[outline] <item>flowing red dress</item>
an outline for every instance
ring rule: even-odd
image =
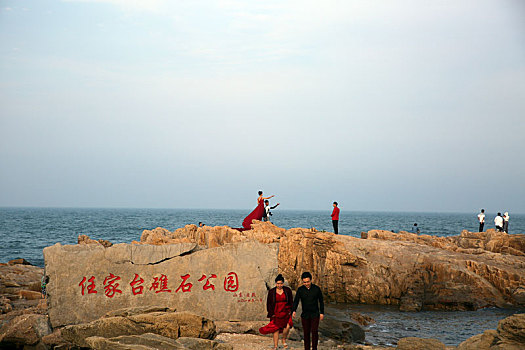
[[[260,328],[259,331],[262,334],[270,334],[279,331],[281,334],[288,324],[293,328],[293,322],[291,317],[290,308],[291,307],[287,306],[285,293],[284,292],[281,294],[276,293],[276,302],[274,312],[274,316],[272,316],[269,324],[265,326]]]
[[[251,229],[251,225],[253,220],[262,220],[262,218],[264,211],[264,201],[262,198],[258,203],[257,207],[245,218],[242,224],[242,225],[245,230],[249,230]]]

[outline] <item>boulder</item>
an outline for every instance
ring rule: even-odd
[[[51,333],[51,330],[47,316],[38,314],[25,314],[16,317],[0,329],[0,347],[34,345],[38,343],[41,338]]]
[[[325,315],[324,320],[319,323],[319,331],[322,336],[339,341],[346,343],[350,343],[363,342],[365,339],[365,333],[363,329],[358,325],[352,322],[347,322],[338,320]]]
[[[402,338],[398,341],[396,349],[401,350],[445,350],[446,348],[443,343],[436,339],[428,338],[406,337],[407,338]]]
[[[106,248],[98,244],[74,245],[55,245],[44,249],[45,266],[49,279],[47,287],[49,316],[53,327],[89,322],[98,319],[110,311],[124,308],[161,306],[180,311],[190,311],[215,320],[225,320],[240,321],[265,319],[265,301],[268,286],[272,284],[277,271],[277,244],[263,244],[253,240],[196,251],[197,244],[191,243],[158,245],[142,244],[117,244]]]
[[[214,322],[201,316],[185,312],[152,312],[152,313],[124,316],[104,317],[89,323],[66,326],[61,331],[62,338],[81,347],[88,347],[89,345],[85,338],[93,337],[114,338],[120,336],[139,335],[147,333],[154,333],[168,338],[175,339],[182,337],[195,337],[211,339],[215,336],[216,332]]]
[[[525,314],[515,314],[504,319],[499,322],[497,330],[488,330],[481,334],[471,337],[458,345],[457,350],[517,350],[525,348]]]
[[[520,344],[525,345],[525,314],[516,314],[506,318],[502,320],[498,323],[498,336],[500,339],[504,339],[511,342],[515,342]]]
[[[491,347],[497,343],[498,339],[497,330],[488,330],[483,333],[472,337],[471,337],[458,345],[457,350],[486,350],[491,349]]]

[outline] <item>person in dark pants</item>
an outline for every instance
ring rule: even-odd
[[[483,232],[485,220],[485,213],[484,215],[485,210],[483,209],[482,208],[480,214],[478,214],[479,228],[479,232]]]
[[[320,288],[311,282],[313,276],[308,272],[304,272],[301,276],[303,286],[299,287],[295,296],[292,310],[293,312],[292,317],[296,317],[296,311],[300,300],[302,307],[301,320],[303,329],[304,341],[304,346],[305,350],[310,350],[310,342],[311,340],[313,350],[317,350],[318,340],[318,334],[319,322],[323,320],[324,316],[324,305],[322,292]]]
[[[338,227],[339,215],[340,209],[338,208],[338,204],[337,202],[333,202],[333,211],[331,215],[332,219],[332,222],[335,234],[338,234]]]

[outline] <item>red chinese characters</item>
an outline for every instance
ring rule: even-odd
[[[162,274],[161,275],[160,277],[154,277],[154,280],[151,287],[150,286],[150,290],[155,290],[155,293],[166,292],[172,293],[171,292],[171,290],[167,288],[167,286],[168,280],[166,275]],[[190,288],[191,290],[191,285]]]
[[[230,292],[236,292],[239,288],[238,277],[236,273],[235,272],[231,272],[225,277],[224,282],[224,290]]]
[[[124,288],[120,290],[121,277],[110,273],[103,280],[104,295],[109,298],[113,298],[117,294],[127,293],[131,292],[132,295],[143,295],[148,292],[147,286],[144,279],[135,273],[133,278],[129,283],[130,289]],[[171,293],[172,289],[168,287],[168,275],[161,274],[153,277],[149,291],[160,293],[164,292]],[[234,272],[229,272],[224,279],[224,291],[234,293],[235,298],[239,289],[239,282],[238,275]],[[96,289],[95,280],[94,276],[88,277],[84,276],[78,285],[81,287],[81,295],[98,293]],[[216,291],[215,285],[213,280],[218,278],[218,274],[202,274],[197,281],[201,283],[203,291]],[[189,273],[181,276],[182,281],[174,293],[183,293],[192,292],[193,283],[191,283],[192,279]],[[241,292],[238,297],[241,297]]]
[[[215,286],[212,284],[211,284],[209,280],[212,278],[216,278],[218,277],[214,274],[211,275],[211,276],[206,279],[206,275],[202,275],[202,277],[198,280],[199,282],[204,280],[205,278],[206,280],[206,282],[204,286],[203,285],[203,290],[206,290],[212,288],[210,289],[215,290]]]
[[[110,274],[110,275],[105,278],[104,283],[103,281],[105,291],[105,295],[110,298],[113,298],[116,293],[118,293],[122,294],[122,291],[118,289],[119,285],[119,283],[115,283],[122,278],[118,277],[120,276],[116,276],[111,273]]]
[[[95,289],[95,282],[94,284],[95,277],[93,276],[91,276],[87,281],[91,283],[87,285],[87,293],[90,294],[96,294],[97,292]],[[84,295],[86,287],[85,285],[86,279],[85,275],[82,280],[78,285],[82,287],[81,294]]]
[[[187,292],[191,292],[191,289],[193,285],[194,284],[188,283],[185,282],[190,278],[190,275],[188,274],[185,275],[180,277],[184,280],[183,281],[176,291],[177,292],[181,289],[183,293]]]
[[[144,288],[142,285],[144,281],[138,274],[135,274],[135,276],[133,280],[130,284],[130,287],[131,285],[133,295],[143,294],[143,290]]]

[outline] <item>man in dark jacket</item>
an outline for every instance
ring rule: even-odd
[[[313,276],[308,272],[304,272],[301,277],[304,285],[298,288],[294,301],[292,310],[293,312],[292,317],[295,317],[299,301],[301,301],[302,307],[301,320],[303,328],[304,340],[304,346],[305,350],[310,350],[310,338],[312,342],[312,349],[317,350],[318,340],[318,332],[319,322],[323,320],[324,316],[324,305],[322,292],[320,288],[311,282]]]

